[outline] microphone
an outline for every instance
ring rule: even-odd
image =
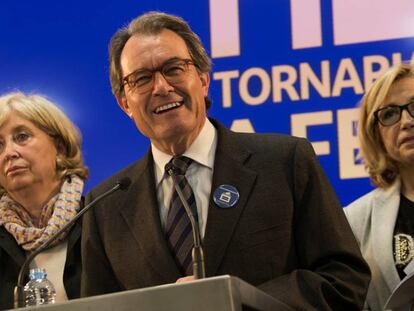
[[[36,256],[44,250],[61,235],[64,231],[66,231],[85,213],[99,201],[109,195],[118,190],[126,190],[131,183],[131,178],[125,177],[120,180],[114,184],[114,186],[94,199],[93,201],[88,204],[81,210],[67,223],[57,232],[52,236],[44,243],[40,246],[27,257],[21,268],[18,276],[18,280],[16,286],[14,290],[14,308],[25,307],[23,296],[23,287],[24,275],[27,273],[29,265]]]
[[[194,246],[192,251],[193,267],[193,274],[195,279],[201,279],[205,278],[205,266],[203,249],[202,249],[200,236],[199,227],[195,220],[194,216],[186,200],[182,191],[178,185],[178,183],[176,179],[176,175],[173,168],[171,166],[167,171],[172,178],[174,187],[185,209],[187,216],[189,217],[192,228],[192,233]]]

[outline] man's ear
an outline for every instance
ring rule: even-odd
[[[126,98],[125,95],[117,95],[116,98],[118,104],[123,111],[131,118],[132,118],[132,112],[129,106]]]
[[[199,74],[202,85],[203,90],[204,92],[204,96],[208,96],[209,87],[210,81],[210,76],[208,72],[206,73],[201,73]]]

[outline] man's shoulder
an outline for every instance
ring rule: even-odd
[[[236,135],[239,136],[240,140],[253,144],[265,144],[269,145],[278,144],[286,144],[290,145],[290,144],[294,145],[301,141],[307,141],[306,139],[293,136],[287,134],[277,133],[243,133],[231,132]]]
[[[295,147],[298,143],[311,144],[304,138],[297,137],[286,134],[280,133],[253,133],[235,132],[225,127],[220,123],[213,119],[212,122],[218,131],[219,137],[223,140],[231,142],[235,144],[239,143],[246,146],[264,148],[268,145],[271,149],[275,146],[280,147],[280,146],[291,147]]]
[[[289,161],[299,154],[303,157],[310,157],[313,153],[313,149],[310,143],[305,139],[295,137],[283,134],[271,133],[255,133],[251,134],[245,133],[240,133],[238,141],[240,146],[265,159],[266,158],[271,161],[275,160],[282,161]]]
[[[125,178],[129,178],[132,183],[137,179],[147,165],[147,160],[145,155],[144,157],[136,161],[124,168],[115,173],[91,189],[87,194],[99,194],[109,189],[113,186],[118,182],[119,182]]]

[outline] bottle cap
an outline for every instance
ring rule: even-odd
[[[43,268],[33,268],[35,269],[30,269],[29,276],[30,279],[41,279],[46,278],[47,274],[45,269]]]

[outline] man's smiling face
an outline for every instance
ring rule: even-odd
[[[125,91],[123,96],[117,98],[119,104],[124,111],[131,117],[142,134],[149,138],[154,145],[163,152],[171,154],[179,154],[185,151],[195,139],[203,127],[206,117],[205,97],[208,93],[209,81],[209,73],[199,73],[194,63],[190,62],[185,66],[184,79],[170,84],[160,71],[155,71],[150,89],[143,92],[125,83]],[[121,65],[124,77],[136,71],[158,69],[177,60],[191,60],[188,49],[183,39],[172,31],[166,29],[157,34],[138,34],[131,37],[126,43],[121,55]]]

